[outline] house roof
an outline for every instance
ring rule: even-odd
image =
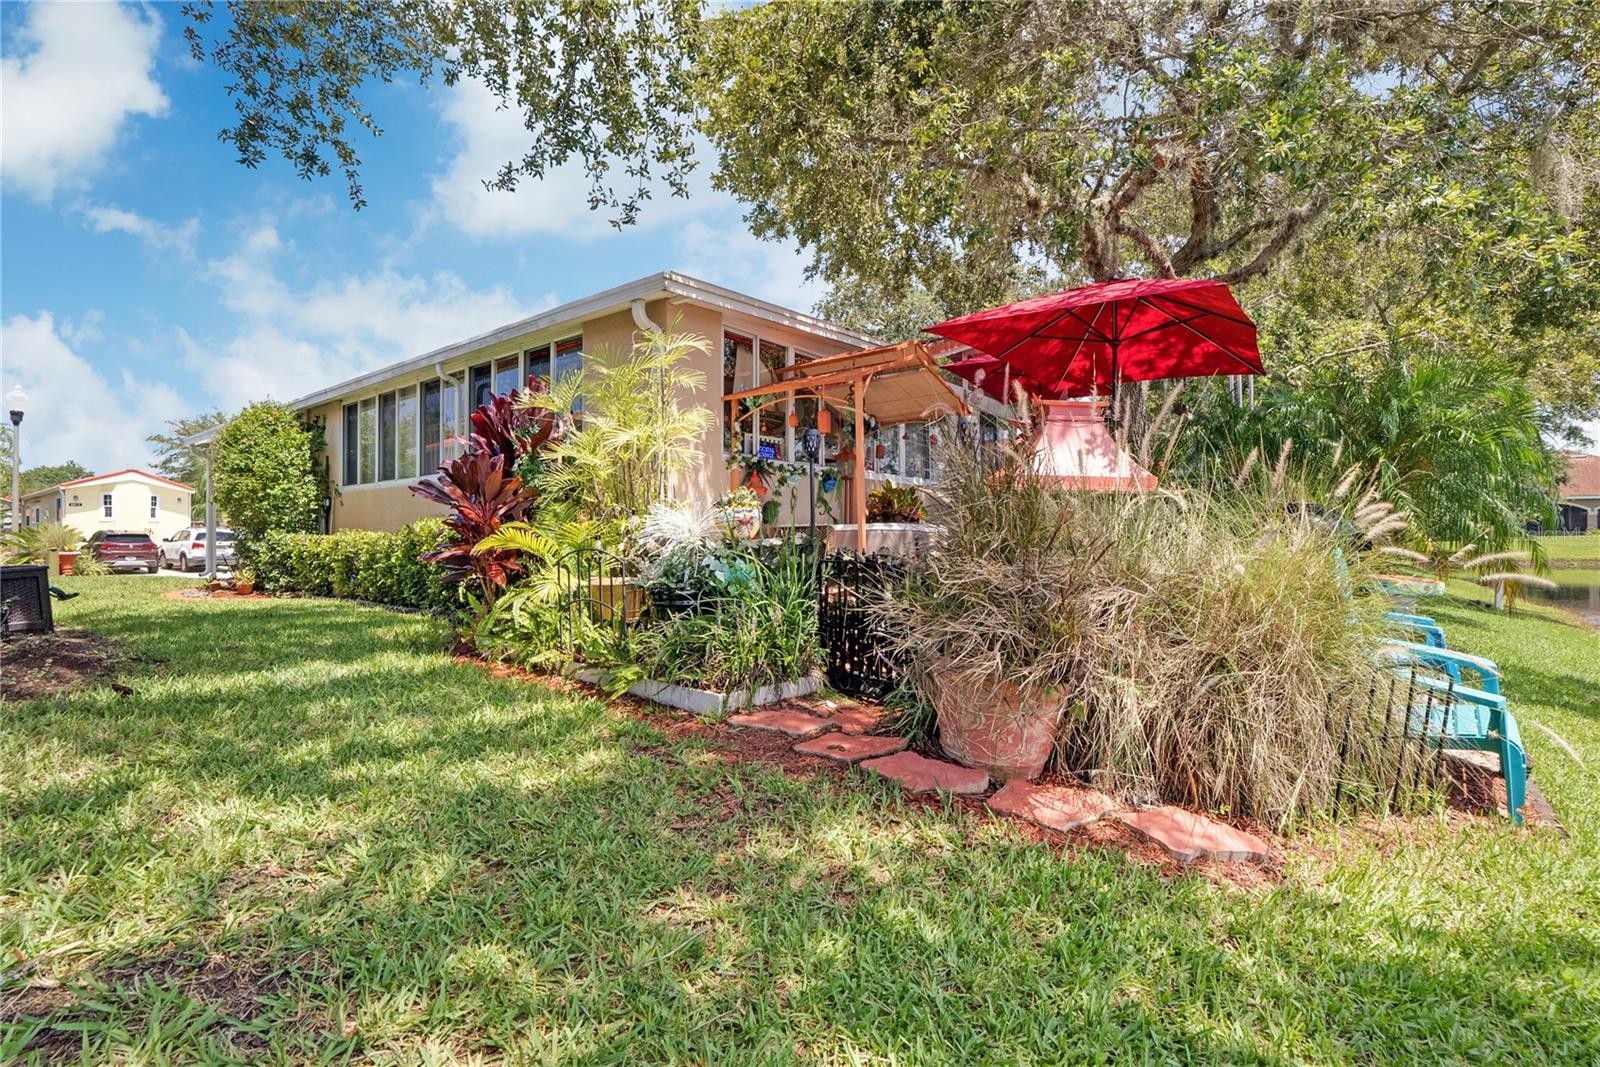
[[[24,500],[53,493],[62,489],[123,480],[131,477],[140,478],[190,492],[195,491],[192,486],[136,468],[127,468],[118,471],[71,480],[46,487],[23,494]]]
[[[303,409],[330,401],[393,377],[420,370],[493,345],[571,321],[589,319],[627,309],[633,300],[679,299],[765,319],[787,327],[856,347],[876,344],[876,339],[805,313],[671,271],[661,271],[441,347],[312,392],[289,403],[290,408]],[[190,444],[206,444],[217,431],[212,429],[185,440]]]
[[[1560,487],[1560,495],[1564,498],[1600,496],[1600,455],[1571,452],[1561,454],[1568,465],[1567,473]]]

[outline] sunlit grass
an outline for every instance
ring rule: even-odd
[[[1454,645],[1500,659],[1517,713],[1563,735],[1590,767],[1582,770],[1538,730],[1524,727],[1539,781],[1574,836],[1520,833],[1490,821],[1464,829],[1426,820],[1401,834],[1319,833],[1293,851],[1283,885],[1253,892],[1159,874],[1114,855],[1070,855],[1030,842],[1006,824],[915,807],[867,780],[793,780],[755,766],[726,764],[594,700],[500,678],[448,659],[439,622],[325,601],[182,603],[161,599],[161,579],[82,579],[58,620],[119,638],[130,654],[127,698],[102,689],[0,710],[0,1062],[35,1054],[88,1062],[355,1061],[968,1063],[1151,1062],[1595,1062],[1600,1055],[1600,854],[1600,637],[1539,612],[1508,619],[1455,600],[1437,608]]]

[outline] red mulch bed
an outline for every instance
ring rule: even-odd
[[[254,590],[248,594],[229,589],[208,590],[200,589],[175,589],[164,593],[164,599],[185,601],[224,600],[262,600],[273,599],[268,594]]]

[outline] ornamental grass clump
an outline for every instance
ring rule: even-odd
[[[1351,597],[1363,585],[1370,542],[1359,524],[1337,518],[1338,501],[1311,502],[1279,477],[1266,486],[1135,494],[1058,492],[1040,481],[1027,443],[984,451],[951,449],[945,482],[933,490],[933,519],[944,528],[903,587],[889,593],[881,608],[920,697],[938,708],[940,686],[1007,684],[1052,696],[1064,710],[1057,738],[1057,765],[1126,795],[1253,817],[1280,825],[1345,804],[1389,799],[1399,754],[1373,693],[1388,682],[1373,660],[1383,607],[1375,598]]]

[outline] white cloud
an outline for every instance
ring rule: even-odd
[[[0,329],[0,348],[5,352],[5,390],[19,383],[29,396],[22,437],[24,466],[78,461],[99,472],[150,464],[145,435],[161,430],[165,421],[186,414],[188,407],[173,389],[162,383],[139,380],[127,369],[109,379],[76,349],[98,337],[98,331],[63,321],[59,324],[48,310],[35,316],[17,315],[5,320]]]
[[[170,103],[152,74],[161,31],[159,15],[120,4],[41,3],[28,6],[14,34],[21,49],[0,60],[0,158],[4,183],[43,201],[50,199],[58,187],[78,185],[101,163],[130,115],[165,115]]]
[[[123,233],[136,237],[154,252],[175,252],[187,258],[193,257],[200,230],[199,218],[192,217],[176,225],[167,225],[115,205],[80,202],[75,209],[90,229],[97,233]]]
[[[825,284],[805,277],[808,260],[793,243],[765,241],[753,235],[738,222],[720,227],[695,220],[683,227],[678,243],[680,269],[691,275],[798,310],[810,310],[825,292]]]
[[[280,261],[294,250],[270,221],[252,226],[232,255],[208,264],[210,278],[219,288],[223,305],[238,314],[239,328],[233,335],[207,344],[179,331],[186,363],[213,398],[228,408],[268,396],[286,401],[364,372],[494,328],[556,304],[552,295],[530,307],[501,285],[486,291],[472,289],[458,276],[446,270],[429,275],[404,274],[388,268],[323,280],[299,289],[279,275]]]

